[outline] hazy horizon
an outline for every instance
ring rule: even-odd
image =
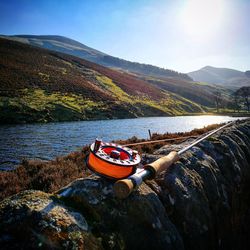
[[[250,70],[250,61],[248,57],[250,53],[250,29],[248,28],[250,8],[250,1],[244,0],[213,0],[207,1],[203,0],[175,1],[160,0],[156,2],[152,0],[143,0],[133,1],[129,0],[79,1],[74,0],[68,1],[50,1],[46,0],[42,2],[30,1],[3,1],[0,4],[1,13],[0,18],[0,34],[7,35],[17,35],[21,34],[34,35],[59,35],[68,37],[107,54],[132,61],[154,65],[186,73],[197,70],[208,65],[223,68],[230,68],[242,71]]]

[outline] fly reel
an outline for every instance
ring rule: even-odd
[[[127,147],[119,145],[112,143],[105,143],[100,140],[96,139],[96,140],[90,147],[90,153],[87,161],[87,165],[89,169],[98,174],[112,179],[122,179],[127,177],[135,173],[137,167],[141,160],[141,158],[137,151],[131,149]]]

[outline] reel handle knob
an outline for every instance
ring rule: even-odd
[[[136,157],[138,153],[138,151],[134,150],[133,149],[132,154],[133,159],[136,158]]]
[[[99,149],[101,145],[102,141],[101,139],[96,138],[94,146],[94,152],[97,152]]]

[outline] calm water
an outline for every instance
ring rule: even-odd
[[[126,139],[136,135],[139,138],[148,138],[148,128],[153,132],[161,133],[170,132],[182,132],[189,131],[195,128],[201,128],[207,125],[217,123],[221,123],[236,119],[228,116],[182,116],[178,117],[156,117],[132,119],[116,120],[87,121],[58,123],[18,125],[6,125],[0,126],[0,168],[7,168],[19,163],[23,159],[37,158],[47,160],[60,155],[64,155],[72,151],[79,150],[83,145],[88,144],[94,141],[96,137],[101,138],[105,141],[109,141],[117,139]]]

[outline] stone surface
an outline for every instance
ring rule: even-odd
[[[250,249],[250,233],[249,233],[250,211],[250,121],[246,122],[240,122],[222,131],[183,154],[180,161],[173,165],[168,172],[163,173],[155,179],[154,184],[149,184],[156,193],[164,206],[169,217],[181,235],[186,249]],[[172,150],[177,150],[181,147],[173,145],[172,147],[163,147],[156,152],[155,159],[160,155],[166,154]]]
[[[101,237],[104,248],[111,249],[183,249],[182,240],[174,225],[170,221],[166,213],[164,208],[156,194],[144,183],[139,190],[135,192],[125,200],[120,200],[114,197],[113,190],[113,183],[102,178],[94,176],[89,178],[79,179],[69,185],[58,192],[64,202],[70,206],[74,206],[80,210],[85,214],[88,214],[88,221],[94,234]]]
[[[78,211],[65,206],[63,204],[56,196],[47,194],[40,191],[29,190],[13,196],[0,203],[0,248],[3,249],[86,249],[102,249],[99,239],[95,238],[90,232],[88,223],[83,214],[78,212]]]
[[[203,142],[182,155],[181,159],[168,170],[157,176],[155,180],[147,181],[126,200],[118,200],[113,193],[113,183],[102,178],[93,175],[86,178],[76,180],[54,194],[48,194],[38,191],[26,191],[6,199],[0,203],[0,246],[4,249],[20,248],[25,249],[129,249],[250,249],[250,120],[236,123]],[[158,150],[152,155],[145,155],[145,161],[151,162],[173,150],[180,150],[185,144],[179,145],[165,146]]]

